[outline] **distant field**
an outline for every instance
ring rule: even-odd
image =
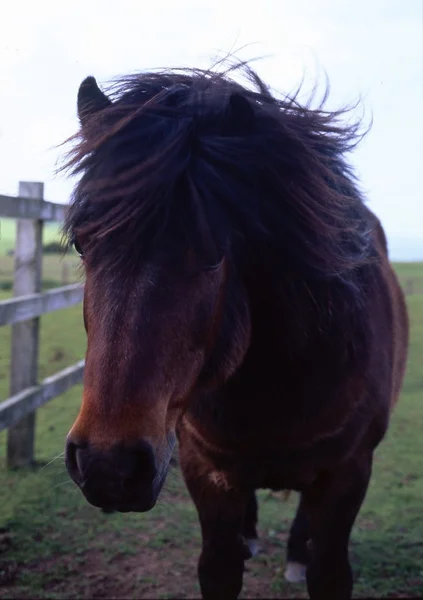
[[[14,248],[16,227],[16,220],[12,219],[0,218],[0,256],[4,256],[8,251]],[[55,240],[60,239],[60,224],[54,223],[45,223],[43,230],[43,242],[48,243]]]
[[[72,283],[81,281],[81,277],[77,268],[79,264],[79,259],[74,255],[70,255],[63,258],[57,255],[44,255],[43,260],[42,274],[44,290],[65,283]],[[12,294],[13,268],[13,257],[0,256],[0,290],[10,297]],[[64,273],[66,274],[67,280],[63,281]],[[66,264],[68,268],[64,272]]]
[[[79,385],[37,411],[36,457],[40,464],[37,469],[9,472],[4,469],[5,433],[0,435],[0,597],[17,599],[162,598],[200,597],[195,570],[200,548],[200,532],[196,514],[177,470],[172,470],[159,504],[151,513],[107,515],[88,505],[69,479],[64,467],[62,454],[65,436],[78,411],[82,389]],[[411,350],[406,381],[401,400],[395,412],[389,434],[377,452],[373,478],[368,495],[353,532],[351,554],[356,580],[355,597],[421,596],[423,588],[422,553],[423,443],[423,294],[414,294],[407,297],[411,318]],[[261,492],[260,497],[260,530],[262,554],[247,563],[243,598],[286,597],[306,598],[305,587],[288,585],[283,578],[283,565],[286,540],[296,501],[295,494],[286,504],[277,495]],[[81,305],[42,317],[41,333],[40,377],[44,377],[80,359],[85,352],[85,335],[82,324]],[[0,397],[7,397],[9,382],[10,326],[0,329]],[[423,280],[423,264],[397,264],[401,280]],[[60,259],[49,256],[46,261],[45,271],[49,278],[60,278]],[[12,262],[0,253],[0,277],[8,277]],[[10,292],[0,292],[0,299],[8,296]]]
[[[44,288],[47,288],[64,283],[71,283],[81,280],[76,268],[79,263],[79,258],[73,253],[63,258],[58,255],[45,255],[43,259],[43,274]],[[11,296],[11,286],[13,278],[14,258],[6,255],[9,250],[13,250],[15,242],[16,220],[0,218],[0,290]],[[52,223],[45,223],[43,231],[43,244],[47,244],[54,241],[59,241],[61,237],[60,224]],[[64,269],[65,263],[67,266],[67,281],[63,281]]]

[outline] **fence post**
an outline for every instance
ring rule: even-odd
[[[42,220],[17,219],[13,295],[18,296],[40,292],[41,288],[42,256],[42,232],[43,224]],[[13,395],[24,389],[37,383],[39,328],[39,317],[12,326],[11,369],[10,394]],[[34,461],[35,419],[35,412],[28,415],[8,430],[7,455],[7,462],[9,467],[19,467],[31,465]],[[19,196],[43,199],[44,193],[44,184],[39,182],[19,182]]]
[[[69,285],[70,268],[69,264],[65,259],[62,264],[62,285]]]

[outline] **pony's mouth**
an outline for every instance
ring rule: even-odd
[[[134,483],[130,485],[123,485],[115,480],[104,482],[100,485],[95,485],[88,480],[81,482],[78,486],[88,502],[95,507],[100,508],[107,512],[146,512],[154,508],[166,478],[166,471],[161,477],[157,476],[153,481],[151,485],[147,487],[141,483]]]
[[[120,512],[124,513],[129,512],[147,512],[154,508],[159,494],[152,491],[148,495],[144,492],[141,497],[126,496],[118,495],[114,497],[111,495],[99,495],[95,493],[87,493],[81,488],[80,488],[88,502],[93,506],[102,509],[107,512]]]

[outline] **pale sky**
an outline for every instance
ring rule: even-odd
[[[56,0],[3,2],[0,26],[0,193],[16,194],[19,180],[45,181],[45,198],[58,202],[68,202],[72,181],[54,175],[56,161],[63,152],[55,147],[76,130],[76,97],[78,86],[85,76],[94,75],[101,85],[115,76],[146,69],[173,66],[191,66],[208,67],[215,58],[248,45],[237,54],[241,58],[265,57],[252,65],[260,75],[277,90],[291,92],[305,74],[305,90],[318,81],[324,86],[326,71],[331,85],[330,109],[362,97],[366,118],[373,116],[373,128],[353,156],[369,206],[381,219],[387,232],[393,259],[423,259],[423,71],[422,0],[263,0],[249,4],[246,0],[118,0],[74,0],[67,2]]]

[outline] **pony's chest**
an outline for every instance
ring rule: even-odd
[[[327,434],[322,434],[301,443],[286,439],[282,436],[271,435],[231,440],[213,436],[197,422],[188,418],[184,419],[184,434],[181,439],[182,444],[188,443],[198,460],[206,466],[210,482],[218,487],[231,488],[245,488],[282,490],[287,489],[302,491],[313,482],[320,472],[333,469],[338,463],[343,461],[355,450],[367,428],[359,427],[357,421],[358,417],[355,415],[338,428]]]
[[[255,489],[270,489],[275,491],[286,490],[292,490],[301,491],[311,484],[317,476],[319,472],[319,468],[318,464],[308,461],[301,460],[298,456],[294,458],[285,456],[270,456],[259,459],[247,459],[237,462],[229,467],[227,471],[227,479],[228,485],[240,488],[247,487],[251,487]]]

